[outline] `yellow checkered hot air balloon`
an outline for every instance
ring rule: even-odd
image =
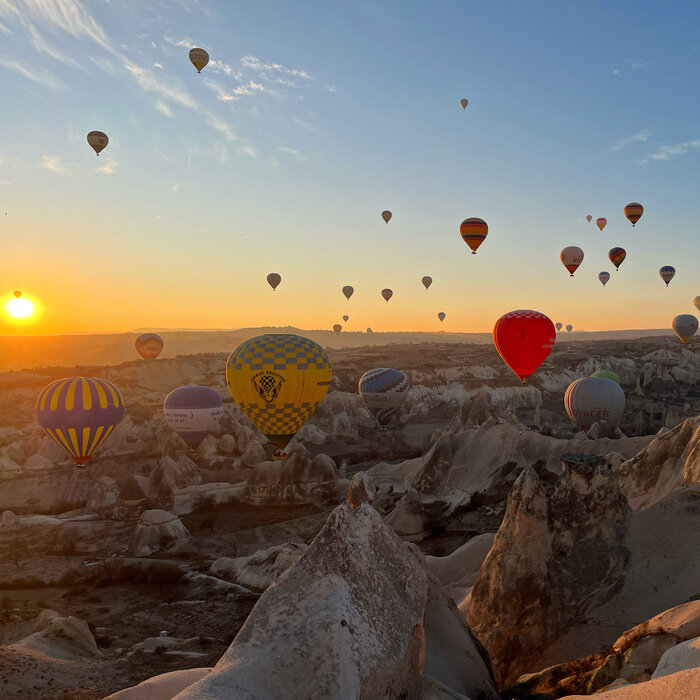
[[[314,412],[325,396],[329,388],[332,374],[329,360],[324,350],[316,343],[306,338],[290,334],[265,334],[245,341],[229,356],[226,367],[226,380],[233,398],[254,424],[273,444],[282,449]]]

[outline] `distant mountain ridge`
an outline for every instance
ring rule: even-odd
[[[329,330],[306,330],[288,326],[247,328],[231,330],[189,330],[147,329],[161,335],[166,343],[161,357],[166,358],[178,355],[208,353],[230,353],[242,342],[254,336],[266,333],[292,333],[305,336],[325,347],[341,348],[396,343],[465,343],[484,344],[492,342],[492,333],[478,333],[418,332],[376,332],[344,331],[338,335]],[[134,347],[134,340],[143,330],[127,333],[105,333],[52,336],[0,336],[0,371],[7,371],[51,366],[110,365],[140,359]],[[673,336],[671,329],[640,329],[611,331],[559,333],[558,342],[628,339],[653,336]]]

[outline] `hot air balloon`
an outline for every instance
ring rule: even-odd
[[[688,342],[696,332],[698,328],[698,320],[694,315],[686,314],[682,314],[675,317],[672,322],[672,327],[675,333],[684,344]]]
[[[624,208],[624,213],[627,219],[631,222],[634,228],[636,223],[641,217],[644,210],[642,205],[636,202],[632,202],[627,204]]]
[[[447,315],[443,312],[439,312],[437,315],[441,323],[442,322],[443,322],[446,316]]]
[[[427,290],[431,285],[433,281],[431,277],[429,276],[425,276],[421,279],[422,283],[426,289]]]
[[[697,309],[700,310],[700,295],[699,295],[694,298],[694,304]]]
[[[460,104],[464,110],[468,105],[468,99],[466,98],[461,98],[460,100]]]
[[[13,293],[13,294],[15,298],[19,298],[22,296],[22,292],[18,290],[15,290]]]
[[[78,466],[83,466],[90,457],[108,438],[124,416],[124,400],[118,389],[110,382],[103,379],[88,377],[58,379],[44,388],[39,395],[36,405],[36,412],[38,423],[52,439],[72,455]]]
[[[388,210],[384,210],[381,214],[381,216],[385,223],[389,224],[388,223],[392,217],[392,212]]]
[[[358,382],[358,391],[366,406],[373,415],[381,427],[385,428],[398,411],[405,399],[409,388],[409,380],[405,373],[399,370],[388,368],[376,368],[364,373]]]
[[[534,373],[550,353],[554,343],[556,334],[554,326],[549,318],[540,312],[529,310],[516,310],[505,314],[496,323],[493,330],[493,338],[495,347],[502,358],[524,385],[526,379]]]
[[[614,372],[610,370],[600,369],[602,370],[598,370],[591,375],[591,377],[598,378],[606,378],[611,380],[615,382],[619,385],[620,383],[620,379],[618,375]]]
[[[474,217],[463,220],[460,226],[460,233],[463,239],[471,249],[473,254],[476,254],[476,251],[483,242],[488,234],[488,225],[483,219]]]
[[[561,330],[563,326],[564,325],[560,322],[557,322],[555,325],[556,330],[557,332]]]
[[[567,413],[580,430],[587,430],[596,422],[604,421],[613,428],[619,427],[625,406],[625,394],[619,384],[607,378],[597,377],[586,377],[575,380],[567,389],[564,398],[564,402]]]
[[[189,58],[191,62],[197,70],[198,73],[201,73],[201,70],[206,66],[209,61],[209,55],[207,51],[203,49],[199,48],[194,48],[189,51]]]
[[[609,252],[609,258],[614,265],[617,271],[619,267],[622,263],[626,257],[626,252],[623,248],[619,247],[613,247]]]
[[[586,219],[588,223],[589,222],[592,220],[592,215],[588,214],[590,215],[586,215]]]
[[[337,323],[333,325],[333,331],[336,335],[340,333],[342,329],[342,325]]]
[[[92,131],[87,134],[87,142],[93,149],[96,153],[98,157],[100,153],[107,146],[109,141],[108,136],[104,133],[100,131]]]
[[[342,288],[342,292],[346,298],[347,299],[349,300],[351,296],[352,296],[354,292],[354,288],[351,286],[347,285]]]
[[[226,380],[233,398],[254,424],[272,443],[282,449],[314,412],[327,393],[332,374],[329,360],[323,349],[316,343],[306,338],[290,334],[266,334],[249,339],[242,344],[229,356],[226,367]]]
[[[391,298],[393,295],[393,291],[390,289],[386,288],[381,291],[381,296],[388,302]]]
[[[216,431],[219,426],[223,409],[222,399],[218,392],[209,387],[198,385],[189,385],[176,388],[166,396],[163,406],[163,412],[166,423],[191,447],[196,447],[211,433]]]
[[[601,283],[605,286],[609,280],[610,279],[610,275],[607,271],[603,271],[598,274],[598,278]]]
[[[276,273],[271,273],[267,275],[267,281],[273,290],[274,291],[281,282],[281,276]]]
[[[570,324],[569,323],[566,327],[566,331],[569,333],[571,333],[573,330],[573,326]]]
[[[140,356],[145,359],[154,359],[159,355],[162,350],[164,345],[164,341],[159,335],[151,333],[144,333],[137,337],[135,341],[135,347]]]
[[[368,334],[372,334],[373,332],[373,331],[369,326],[366,330],[367,335]]]
[[[561,251],[560,256],[561,261],[567,270],[570,272],[570,276],[573,277],[576,270],[580,265],[583,260],[584,256],[583,250],[576,246],[568,246]]]
[[[596,220],[596,224],[598,227],[601,232],[605,227],[607,223],[607,219],[602,217],[601,217]]]
[[[347,323],[349,319],[349,316],[347,315],[345,315],[341,318],[343,318],[343,321]]]
[[[670,266],[663,266],[659,269],[659,273],[662,279],[665,283],[667,287],[675,275],[676,272],[674,267]]]

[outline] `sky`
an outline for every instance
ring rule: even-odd
[[[700,70],[700,5],[694,2],[456,2],[375,1],[237,2],[206,0],[0,0],[0,91],[3,107],[0,134],[0,304],[20,289],[39,311],[21,324],[0,312],[0,335],[124,331],[140,328],[233,328],[266,325],[329,328],[347,314],[346,330],[490,331],[500,314],[527,307],[580,330],[667,328],[677,313],[694,313],[693,298],[700,293],[700,196],[700,97],[696,88]],[[474,256],[458,234],[466,217],[482,217],[490,234]],[[558,256],[567,245],[580,245],[586,258],[572,279]],[[98,158],[85,141],[89,130],[106,131],[111,142]],[[212,59],[199,75],[188,60],[188,50],[204,47]],[[624,204],[641,201],[646,211],[635,228],[623,217]],[[628,255],[617,273],[606,256],[618,244]],[[657,274],[663,264],[678,271],[668,289]],[[269,271],[283,275],[275,293],[265,283]],[[596,277],[604,269],[612,274],[605,288]],[[348,302],[340,291],[347,283],[356,289]],[[603,233],[594,226],[597,216],[609,219]],[[389,304],[379,294],[387,286],[395,292]],[[379,217],[385,208],[394,213],[388,226]],[[435,281],[427,292],[420,281],[425,274]]]

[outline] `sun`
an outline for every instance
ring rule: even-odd
[[[28,299],[20,297],[21,298],[11,298],[6,304],[6,309],[8,313],[12,318],[20,320],[25,319],[29,319],[35,312],[35,306],[33,302]]]

